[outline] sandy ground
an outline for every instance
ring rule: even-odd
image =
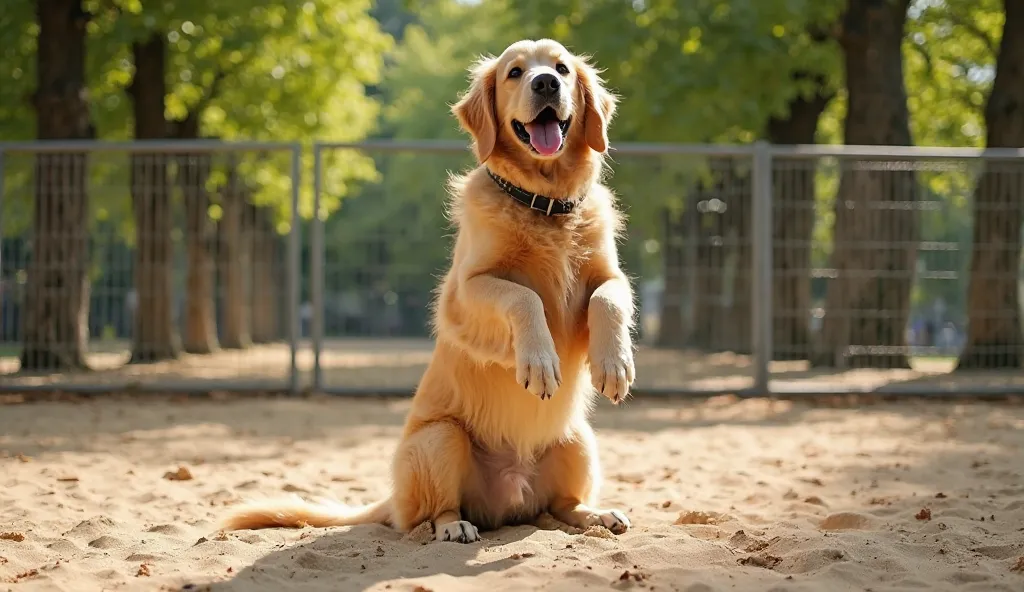
[[[99,401],[0,405],[0,590],[213,590],[217,591],[348,590],[633,590],[742,591],[1024,590],[1024,406],[910,402],[839,408],[775,401],[718,398],[700,402],[634,401],[622,409],[603,404],[595,418],[607,477],[602,503],[629,511],[635,528],[621,538],[521,527],[486,533],[482,544],[424,543],[424,532],[405,537],[382,526],[216,533],[216,521],[229,506],[250,495],[333,495],[351,502],[365,502],[386,494],[388,460],[408,402],[330,399],[133,400],[112,398]]]

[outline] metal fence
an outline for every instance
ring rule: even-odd
[[[429,304],[439,276],[447,265],[451,234],[443,209],[447,174],[473,165],[464,143],[388,141],[357,144],[319,143],[304,154],[298,145],[258,143],[0,144],[0,390],[253,390],[363,394],[412,392],[430,357]],[[1024,151],[877,147],[623,145],[613,151],[611,182],[630,218],[621,256],[640,300],[636,392],[645,394],[893,392],[912,394],[1024,393],[1020,260],[1024,186]],[[309,168],[313,182],[304,187],[300,175]]]

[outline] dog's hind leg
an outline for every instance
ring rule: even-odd
[[[394,478],[393,507],[396,526],[403,531],[408,531],[428,519],[433,523],[436,540],[469,543],[480,540],[477,528],[461,517],[460,509],[465,481],[471,470],[472,455],[470,438],[461,427],[449,421],[437,421],[424,425],[403,440],[396,451],[393,470]]]
[[[544,496],[549,502],[548,510],[557,520],[574,527],[584,529],[593,526],[604,526],[617,535],[629,530],[630,522],[622,511],[615,509],[599,509],[595,507],[602,480],[595,437],[592,428],[584,421],[574,428],[574,437],[551,448],[542,459],[539,467],[538,482]]]

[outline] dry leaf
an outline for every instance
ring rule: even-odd
[[[21,533],[15,532],[2,532],[0,535],[0,540],[7,540],[15,542],[22,542],[25,540],[25,536]]]
[[[928,508],[923,508],[914,516],[918,520],[926,521],[932,519],[932,511]]]
[[[193,479],[193,475],[187,467],[181,466],[175,471],[169,471],[164,474],[163,478],[168,480],[177,481],[185,481]]]

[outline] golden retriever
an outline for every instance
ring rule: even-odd
[[[594,67],[553,40],[524,40],[511,45],[499,57],[482,59],[471,70],[471,87],[451,110],[471,137],[479,167],[450,181],[450,216],[458,230],[451,265],[438,291],[434,314],[436,350],[415,394],[392,466],[393,488],[390,498],[356,509],[332,502],[268,501],[241,506],[225,522],[228,529],[310,525],[325,526],[384,523],[405,531],[431,520],[437,540],[467,543],[479,540],[479,530],[532,521],[545,511],[573,528],[601,525],[620,535],[631,526],[624,512],[595,505],[602,480],[594,432],[587,421],[597,391],[617,404],[626,397],[635,376],[631,331],[634,318],[633,293],[618,261],[616,239],[623,223],[611,193],[601,182],[609,126],[617,101],[603,86]]]

